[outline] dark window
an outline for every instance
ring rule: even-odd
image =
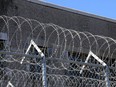
[[[3,68],[5,67],[5,63],[1,61],[4,57],[5,55],[4,54],[0,54],[0,68]],[[4,45],[5,41],[4,40],[0,40],[0,51],[4,50],[5,46],[5,43]],[[3,71],[0,69],[0,75],[3,75]]]
[[[0,40],[0,51],[4,50],[5,48],[5,40]],[[5,55],[6,54],[0,54],[0,59],[2,59]]]
[[[0,40],[0,50],[3,50],[5,48],[5,44],[4,46],[5,42],[4,40]]]

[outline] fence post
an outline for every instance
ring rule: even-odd
[[[46,74],[46,61],[45,57],[46,56],[42,57],[42,79],[43,87],[47,87],[47,83]]]
[[[105,67],[105,75],[106,87],[110,87],[109,74],[109,69],[107,65]]]

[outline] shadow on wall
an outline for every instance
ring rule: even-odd
[[[13,5],[13,0],[0,0],[0,15],[8,14],[7,13],[8,7]]]

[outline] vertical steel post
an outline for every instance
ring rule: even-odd
[[[36,43],[32,40],[31,41],[29,47],[27,49],[25,54],[27,54],[29,51],[32,45],[34,46],[34,47],[37,51],[41,57],[42,59],[42,77],[43,87],[47,87],[47,83],[46,74],[46,61],[44,53],[42,52]],[[22,61],[21,59],[21,65],[23,61],[24,61],[25,57],[23,57]]]
[[[109,74],[109,70],[108,66],[105,66],[105,75],[106,87],[110,87]]]
[[[43,87],[47,87],[47,83],[46,74],[46,61],[45,57],[46,56],[42,57],[42,75]]]

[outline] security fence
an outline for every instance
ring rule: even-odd
[[[116,40],[113,39],[109,37],[94,35],[88,32],[81,32],[70,29],[63,28],[57,25],[50,23],[40,23],[39,21],[32,19],[25,18],[18,16],[9,17],[7,16],[0,16],[0,87],[116,87],[116,60],[115,56],[116,52]]]

